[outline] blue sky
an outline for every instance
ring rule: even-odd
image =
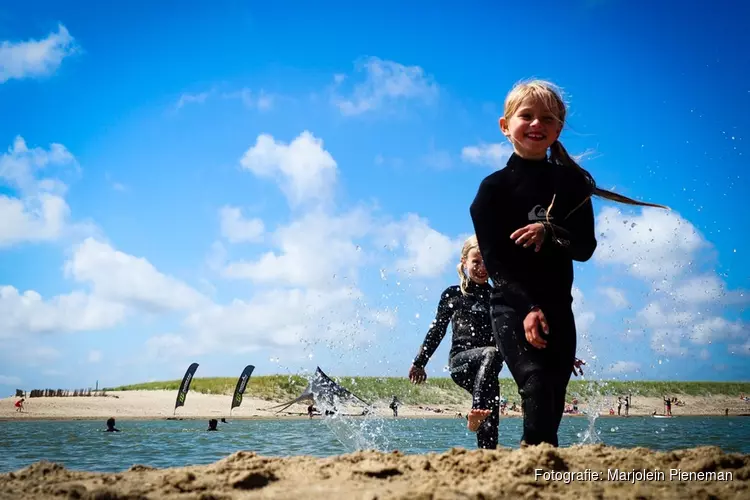
[[[201,363],[197,376],[237,376],[246,364],[256,364],[255,374],[311,372],[318,364],[331,375],[404,375],[432,319],[441,290],[456,282],[455,266],[461,242],[472,230],[468,207],[482,178],[503,165],[510,149],[496,128],[504,96],[516,80],[534,76],[550,79],[565,89],[571,113],[562,141],[571,152],[594,151],[585,164],[601,186],[672,207],[669,213],[595,201],[599,247],[592,261],[576,266],[575,308],[579,330],[579,356],[588,361],[588,377],[626,379],[747,380],[750,339],[748,328],[748,225],[742,209],[750,193],[744,168],[749,157],[746,116],[750,116],[749,55],[736,49],[750,44],[744,25],[748,6],[672,3],[645,11],[623,1],[577,1],[568,3],[536,2],[533,9],[481,1],[439,10],[434,3],[380,3],[377,9],[333,3],[321,8],[295,1],[272,6],[241,2],[182,2],[179,7],[143,2],[79,9],[54,2],[10,2],[0,9],[0,254],[0,393],[45,386],[80,387],[179,378],[192,360]],[[444,376],[451,331],[427,368],[430,376]]]

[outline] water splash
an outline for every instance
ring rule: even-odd
[[[370,405],[364,408],[347,406],[347,402],[337,397],[329,398],[316,398],[316,405],[324,416],[323,421],[334,436],[348,451],[366,450],[389,451],[391,446],[385,427],[385,418],[378,415],[375,406]],[[355,412],[359,410],[361,414],[347,412],[347,410]]]

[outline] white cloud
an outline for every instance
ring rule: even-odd
[[[706,246],[706,242],[693,225],[675,213],[656,208],[644,208],[640,215],[626,215],[613,207],[605,207],[600,213],[596,221],[599,243],[594,256],[594,261],[624,266],[631,274],[654,283],[660,280],[671,280],[690,271],[693,254]]]
[[[10,386],[22,384],[21,383],[21,379],[19,377],[15,376],[0,375],[0,385],[12,385]]]
[[[623,290],[613,287],[605,287],[599,290],[609,301],[611,306],[617,309],[622,309],[628,307],[629,303],[627,299]]]
[[[199,93],[182,93],[178,101],[175,106],[178,110],[189,104],[203,104],[212,93],[211,91],[207,91]]]
[[[460,248],[463,242],[458,240],[454,240],[430,227],[428,221],[415,214],[407,214],[401,221],[389,223],[378,230],[378,240],[392,249],[402,248],[405,254],[395,264],[398,271],[420,277],[436,277],[445,272],[451,265],[455,265],[458,261]]]
[[[471,163],[496,169],[504,167],[513,152],[513,147],[506,143],[495,143],[491,144],[482,144],[474,146],[468,146],[463,148],[461,152],[461,157],[464,162]]]
[[[742,321],[726,319],[722,310],[725,306],[744,302],[743,292],[729,291],[723,280],[716,274],[703,271],[700,252],[711,247],[690,222],[673,213],[658,209],[644,208],[638,215],[624,215],[614,208],[605,207],[597,219],[597,231],[600,235],[595,261],[624,267],[631,275],[650,285],[654,289],[650,302],[637,312],[634,323],[638,327],[651,332],[651,348],[658,353],[683,356],[694,350],[688,348],[686,342],[696,345],[747,338],[746,327]]]
[[[158,314],[174,311],[187,311],[206,306],[209,302],[207,298],[187,285],[158,271],[145,259],[126,254],[91,238],[74,247],[73,254],[64,266],[66,274],[77,282],[89,284],[90,292],[78,290],[44,300],[37,291],[29,290],[22,293],[13,286],[0,286],[0,339],[22,338],[27,335],[44,333],[51,334],[68,332],[105,330],[120,324],[128,314],[137,311]]]
[[[20,293],[14,286],[0,286],[0,338],[19,338],[29,334],[42,333],[55,334],[53,333],[106,329],[114,326],[124,318],[124,309],[122,305],[80,292],[75,292],[57,296],[45,301],[37,292],[30,290]]]
[[[728,347],[728,352],[731,354],[736,354],[746,356],[750,356],[750,337],[742,344],[730,344]]]
[[[12,246],[24,242],[36,242],[57,240],[62,236],[70,213],[67,203],[60,197],[48,194],[41,195],[24,199],[13,198],[0,195],[0,218],[3,222],[0,226],[0,248]]]
[[[267,111],[272,109],[277,99],[277,96],[268,93],[262,89],[257,92],[255,92],[247,88],[242,88],[240,91],[225,93],[222,97],[229,99],[240,99],[244,106],[251,109],[256,109],[260,111]]]
[[[424,102],[430,102],[437,98],[439,91],[438,87],[433,78],[429,75],[419,66],[407,66],[391,61],[382,60],[376,57],[370,57],[355,62],[355,72],[365,74],[364,81],[354,85],[351,95],[346,97],[333,93],[332,102],[338,108],[343,115],[350,116],[357,115],[378,110],[396,102],[406,100],[420,100]],[[334,80],[337,89],[347,80],[343,75],[335,75]]]
[[[52,32],[44,40],[31,40],[20,42],[3,41],[0,45],[0,84],[12,79],[18,79],[40,77],[51,75],[58,69],[64,58],[74,54],[77,50],[74,39],[61,23],[56,33]]]
[[[365,237],[373,227],[369,215],[366,211],[359,209],[339,215],[331,215],[319,210],[310,212],[286,226],[281,227],[275,231],[271,239],[279,248],[280,252],[268,251],[253,261],[240,260],[228,263],[223,270],[224,277],[248,279],[257,283],[277,283],[281,285],[302,286],[325,286],[333,280],[336,275],[346,275],[350,278],[356,277],[356,269],[363,263],[363,255],[357,240]]]
[[[114,249],[108,244],[88,238],[76,246],[72,258],[65,264],[65,272],[79,282],[89,283],[95,296],[104,300],[134,308],[158,313],[177,310],[188,310],[204,303],[207,299],[194,289],[174,278],[163,274],[144,258],[136,257]]]
[[[640,371],[640,363],[632,361],[617,361],[609,366],[608,371],[613,374],[623,374],[632,373]]]
[[[0,158],[0,183],[7,185],[17,192],[17,196],[0,195],[0,220],[4,221],[0,226],[0,248],[27,242],[53,241],[59,239],[69,230],[76,230],[76,227],[69,227],[70,210],[64,198],[67,186],[57,179],[41,176],[48,170],[55,167],[78,169],[74,156],[63,145],[54,143],[46,150],[42,148],[29,149],[24,139],[17,135],[12,146]]]
[[[228,239],[231,243],[250,242],[261,241],[264,230],[264,222],[259,218],[245,219],[242,215],[241,209],[237,207],[225,206],[220,209],[220,225],[222,236]]]
[[[293,208],[308,202],[325,202],[331,199],[337,176],[337,165],[330,153],[323,148],[323,141],[315,137],[309,131],[304,131],[288,145],[267,134],[258,135],[254,146],[248,149],[240,161],[241,166],[259,177],[276,180]]]
[[[90,350],[88,354],[88,361],[91,363],[99,363],[102,359],[102,355],[101,351],[97,350]]]

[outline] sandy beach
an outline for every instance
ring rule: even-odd
[[[17,398],[0,398],[0,419],[104,419],[111,417],[126,419],[157,419],[173,417],[176,391],[118,391],[109,393],[105,396],[77,397],[48,397],[26,398],[24,412],[15,412],[14,403]],[[722,396],[699,397],[681,396],[684,406],[672,406],[673,416],[690,415],[723,415],[725,409],[729,409],[729,415],[750,414],[750,404],[736,397]],[[198,393],[189,393],[185,406],[178,408],[175,417],[180,418],[203,419],[229,417],[230,396]],[[280,413],[271,408],[284,402],[245,397],[241,406],[232,412],[231,418],[306,418],[307,406],[297,404]],[[470,398],[461,404],[431,405],[404,405],[399,408],[399,417],[456,418],[457,413],[464,415],[470,407]],[[664,407],[661,398],[634,397],[629,415],[651,415],[654,410],[659,414],[663,413]],[[392,416],[387,401],[375,402],[376,413],[385,416]],[[588,402],[581,402],[578,406],[580,411],[588,411]],[[520,412],[508,412],[508,416],[521,416]],[[601,415],[609,416],[608,408]],[[354,407],[350,411],[360,411]]]
[[[237,452],[211,465],[158,470],[137,465],[123,473],[95,473],[70,471],[56,464],[41,462],[14,473],[0,474],[0,499],[78,498],[83,499],[208,499],[315,498],[322,494],[328,499],[461,499],[574,498],[641,499],[690,498],[735,499],[750,498],[750,456],[724,453],[714,447],[658,453],[640,448],[624,450],[599,445],[579,446],[562,449],[543,445],[524,449],[472,450],[454,449],[441,454],[408,455],[367,451],[326,458],[299,457],[283,458],[262,457],[250,452]],[[557,471],[558,476],[544,476],[543,471]]]

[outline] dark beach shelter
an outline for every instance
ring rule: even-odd
[[[337,401],[341,402],[346,401],[352,401],[357,402],[367,407],[372,406],[328,377],[318,366],[316,371],[301,395],[290,401],[277,406],[272,407],[269,409],[280,408],[276,413],[280,412],[292,405],[298,403],[313,403],[328,408],[334,408]]]

